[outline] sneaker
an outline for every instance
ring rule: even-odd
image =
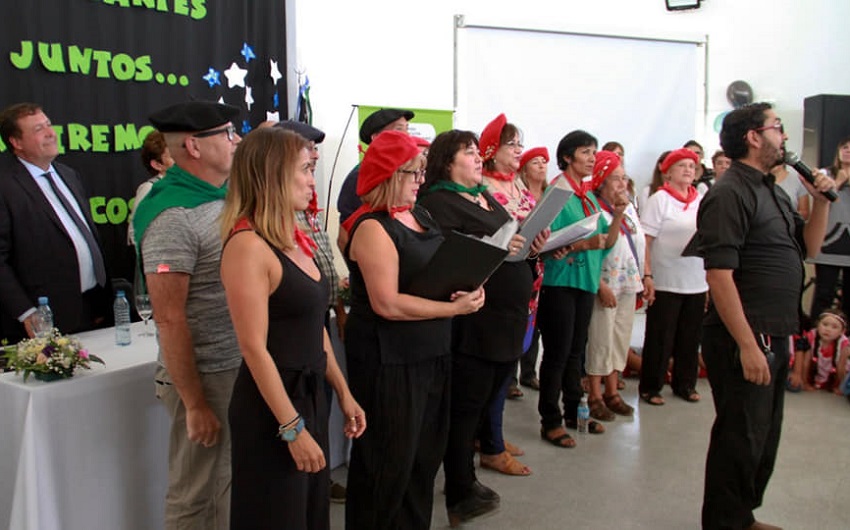
[[[346,499],[346,495],[347,491],[345,486],[334,481],[331,481],[330,488],[329,487],[330,495],[330,501],[336,503],[345,503]]]

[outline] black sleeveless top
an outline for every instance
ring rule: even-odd
[[[398,288],[400,293],[406,293],[411,282],[425,267],[444,239],[437,225],[425,210],[417,206],[412,211],[413,216],[425,229],[424,233],[412,230],[395,220],[386,212],[373,212],[362,216],[352,228],[345,257],[350,272],[351,307],[346,326],[345,337],[346,355],[350,361],[364,355],[379,355],[381,364],[410,364],[450,354],[451,318],[414,321],[395,321],[386,319],[373,312],[359,264],[349,259],[350,242],[359,226],[364,220],[371,219],[378,221],[394,243],[399,256],[399,269]]]
[[[315,395],[325,375],[327,359],[324,349],[324,320],[329,288],[326,277],[322,274],[318,281],[310,277],[279,249],[267,242],[281,264],[282,270],[281,282],[269,296],[267,348],[281,377],[288,394],[292,400]],[[240,410],[253,410],[252,406],[264,412],[264,420],[274,423],[274,418],[264,401],[247,366],[243,360],[235,384],[231,407],[238,403]],[[239,231],[252,230],[249,228],[233,232],[230,237]]]
[[[283,272],[280,284],[269,298],[269,323],[267,347],[279,371],[288,370],[309,370],[324,375],[326,366],[326,355],[324,351],[324,323],[329,289],[328,280],[323,274],[318,281],[310,277],[278,249],[271,247],[281,263]]]

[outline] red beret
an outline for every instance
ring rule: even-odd
[[[405,132],[391,130],[382,132],[375,137],[365,155],[360,167],[359,172],[356,191],[358,196],[363,196],[372,190],[382,182],[389,179],[400,167],[420,153],[419,149],[413,138]]]
[[[502,113],[489,123],[485,127],[480,136],[479,147],[480,153],[483,161],[493,159],[500,145],[500,138],[502,130],[507,123],[507,119],[504,113]]]
[[[412,135],[411,136],[414,141],[417,145],[417,146],[425,148],[429,148],[431,144],[430,143],[427,139],[418,136]]]
[[[550,160],[549,154],[546,147],[536,147],[528,150],[522,154],[520,164],[520,168],[524,167],[530,160],[536,157],[543,157],[547,164]]]
[[[616,153],[608,151],[598,151],[595,156],[595,162],[592,175],[591,188],[594,190],[598,189],[602,184],[621,163],[621,159]]]
[[[688,159],[692,160],[695,164],[699,164],[699,157],[695,152],[685,148],[680,148],[670,152],[665,158],[661,164],[660,169],[662,174],[666,174],[672,165],[673,165],[679,161]]]

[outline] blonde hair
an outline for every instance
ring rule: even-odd
[[[249,221],[258,235],[276,247],[284,251],[294,248],[295,217],[290,190],[292,175],[296,171],[301,150],[308,147],[308,142],[296,133],[278,128],[263,128],[252,131],[238,145],[234,155],[221,223],[222,229],[222,238],[226,240],[238,220],[244,217]]]
[[[401,188],[403,178],[409,175],[397,173],[399,169],[410,170],[417,170],[424,169],[426,163],[426,159],[422,154],[418,154],[400,166],[389,179],[385,180],[361,197],[362,201],[370,206],[374,209],[384,209],[388,210],[393,206],[395,206],[394,202]]]

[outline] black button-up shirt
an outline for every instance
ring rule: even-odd
[[[731,167],[712,187],[700,204],[697,222],[697,247],[707,269],[731,269],[747,320],[754,332],[775,335],[790,335],[799,331],[800,298],[804,275],[803,265],[804,247],[802,232],[804,221],[794,209],[788,196],[775,182],[774,177],[734,160]],[[706,324],[718,324],[722,322],[712,304],[706,317]]]

